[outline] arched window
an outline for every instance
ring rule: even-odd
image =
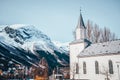
[[[95,73],[98,74],[99,74],[99,66],[98,61],[95,61]]]
[[[79,72],[79,67],[77,62],[76,64],[76,74],[80,73]]]
[[[113,64],[111,60],[109,60],[109,73],[112,74],[113,74]]]
[[[86,62],[83,62],[83,74],[86,74],[87,73],[86,68]]]

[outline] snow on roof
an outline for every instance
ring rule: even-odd
[[[39,68],[40,67],[43,69],[47,68],[46,67],[42,65],[39,64]]]
[[[86,48],[81,52],[80,53],[78,56],[79,57],[89,56],[102,55],[115,54],[120,54],[120,40],[115,40],[117,41],[110,41],[102,43],[91,44],[90,46]]]

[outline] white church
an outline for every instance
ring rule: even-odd
[[[80,15],[79,20],[77,26],[75,30],[75,40],[73,41],[69,44],[70,50],[70,79],[85,80],[120,80],[120,40],[112,41],[101,43],[92,44],[89,40],[86,39],[86,28],[84,24],[84,23],[81,12]]]

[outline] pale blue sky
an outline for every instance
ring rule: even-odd
[[[0,0],[0,25],[9,24],[31,24],[36,26],[40,28],[40,30],[44,32],[46,34],[53,40],[55,40],[63,42],[71,41],[73,40],[73,36],[72,33],[75,28],[76,27],[80,11],[80,7],[82,7],[82,13],[84,20],[85,24],[88,19],[99,25],[100,27],[104,27],[105,26],[111,29],[112,32],[115,32],[118,37],[120,37],[120,0]]]

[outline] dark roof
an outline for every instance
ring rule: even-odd
[[[79,27],[82,28],[86,28],[84,24],[83,18],[81,12],[80,14],[77,26],[78,29]]]
[[[110,41],[102,43],[91,44],[90,46],[86,48],[81,52],[80,53],[78,56],[79,57],[85,57],[90,56],[103,55],[117,54],[120,54],[120,40],[115,40],[117,41]]]
[[[80,40],[75,40],[70,43],[71,44],[84,43],[84,42],[87,43],[86,47],[84,48],[86,48],[91,45],[91,42],[89,40],[85,39],[78,39]]]

